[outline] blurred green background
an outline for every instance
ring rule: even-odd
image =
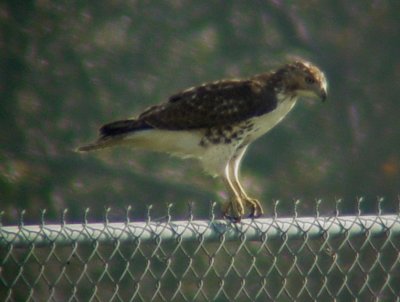
[[[68,220],[73,221],[82,220],[84,207],[91,207],[90,218],[100,220],[105,207],[112,206],[116,221],[124,216],[124,208],[132,204],[134,219],[144,219],[147,204],[154,204],[154,216],[165,212],[165,203],[174,202],[173,214],[184,217],[189,202],[193,202],[196,217],[207,217],[210,200],[222,200],[223,185],[203,174],[193,162],[176,159],[163,155],[123,149],[85,155],[74,153],[73,149],[96,138],[98,127],[107,122],[135,115],[148,106],[164,101],[172,94],[190,86],[227,77],[245,77],[274,68],[292,56],[301,56],[319,65],[326,73],[329,83],[329,98],[325,104],[302,101],[279,126],[253,144],[244,161],[242,171],[243,181],[251,195],[261,198],[268,217],[273,209],[273,200],[280,199],[282,209],[291,209],[295,199],[302,199],[303,213],[311,213],[317,199],[324,199],[324,205],[331,208],[336,198],[343,198],[341,205],[344,212],[354,212],[356,196],[365,196],[364,211],[376,211],[376,196],[384,196],[386,211],[396,211],[400,180],[399,84],[400,74],[399,1],[194,1],[8,1],[0,2],[0,58],[1,66],[0,95],[0,208],[5,211],[3,221],[14,220],[20,209],[27,209],[26,222],[37,221],[40,209],[46,208],[48,220],[57,220],[63,208],[69,208]]]

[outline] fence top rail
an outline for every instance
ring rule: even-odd
[[[397,213],[393,215],[365,215],[324,217],[320,216],[312,217],[271,218],[243,219],[241,223],[234,223],[224,220],[193,220],[179,221],[167,220],[162,222],[158,221],[132,222],[127,221],[122,223],[111,222],[97,223],[52,224],[8,226],[0,226],[0,246],[12,245],[16,247],[22,247],[32,245],[38,246],[55,244],[60,245],[67,245],[79,243],[104,242],[112,243],[116,241],[134,241],[147,242],[179,240],[198,240],[210,242],[239,240],[244,241],[257,241],[280,237],[286,237],[292,239],[311,238],[323,236],[332,236],[346,235],[350,237],[365,234],[370,236],[386,234],[400,234],[400,217]]]

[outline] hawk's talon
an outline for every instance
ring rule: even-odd
[[[261,217],[263,214],[260,213],[254,214],[254,212],[252,212],[246,217],[253,219],[255,219]]]
[[[240,223],[241,221],[241,217],[237,217],[225,214],[224,213],[223,217],[233,223]]]
[[[250,197],[245,197],[243,200],[246,205],[250,208],[250,214],[247,216],[250,218],[257,218],[263,215],[263,211],[262,207],[260,203],[257,199],[249,198]]]
[[[234,223],[236,223],[240,222],[242,217],[244,214],[244,209],[241,201],[239,200],[234,201],[236,202],[233,201],[225,203],[222,208],[223,208],[223,217],[230,221]],[[229,212],[233,214],[228,214]]]
[[[244,214],[243,204],[250,208],[250,212],[247,218],[258,218],[264,214],[260,202],[256,199],[246,197],[236,201],[226,202],[223,206],[223,217],[228,220],[235,223],[240,222],[242,217]],[[235,204],[237,208],[235,210]]]

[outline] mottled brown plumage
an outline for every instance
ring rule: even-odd
[[[118,121],[104,125],[100,130],[100,138],[95,143],[79,148],[79,151],[89,151],[119,145],[127,144],[137,148],[165,152],[184,157],[193,157],[199,159],[207,171],[217,176],[223,176],[231,199],[224,210],[225,215],[230,215],[239,221],[244,213],[244,206],[250,207],[252,216],[258,216],[263,213],[260,203],[256,200],[248,197],[239,182],[238,177],[240,162],[248,145],[276,125],[293,107],[299,96],[325,98],[327,89],[325,75],[315,66],[305,61],[297,61],[285,65],[276,71],[262,74],[244,80],[224,80],[205,84],[185,90],[170,97],[167,102],[153,106],[142,112],[137,118]]]
[[[233,124],[244,120],[254,116],[259,116],[272,110],[277,106],[277,101],[272,90],[263,89],[264,84],[251,80],[238,81],[230,80],[226,80],[213,83],[206,84],[186,90],[170,97],[168,102],[160,105],[152,106],[140,114],[138,118],[131,120],[131,125],[127,120],[125,124],[120,124],[120,129],[126,129],[130,131],[129,126],[139,128],[137,129],[153,128],[171,130],[186,130],[221,126]],[[101,132],[103,135],[114,134],[115,124],[102,126]]]

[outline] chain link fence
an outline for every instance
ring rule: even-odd
[[[190,212],[187,220],[178,221],[172,219],[168,209],[167,216],[159,220],[151,219],[150,212],[145,222],[130,222],[128,209],[124,222],[110,222],[106,213],[103,223],[89,223],[86,219],[80,224],[67,223],[64,215],[60,224],[46,224],[44,210],[40,225],[23,225],[23,212],[18,226],[0,225],[0,301],[400,301],[400,217],[398,213],[392,214],[383,213],[380,206],[375,216],[359,212],[352,216],[342,216],[337,207],[333,215],[321,216],[318,210],[312,216],[302,217],[295,211],[292,217],[280,217],[275,210],[271,218],[245,219],[237,224],[215,218],[212,211],[209,220],[196,220]]]

